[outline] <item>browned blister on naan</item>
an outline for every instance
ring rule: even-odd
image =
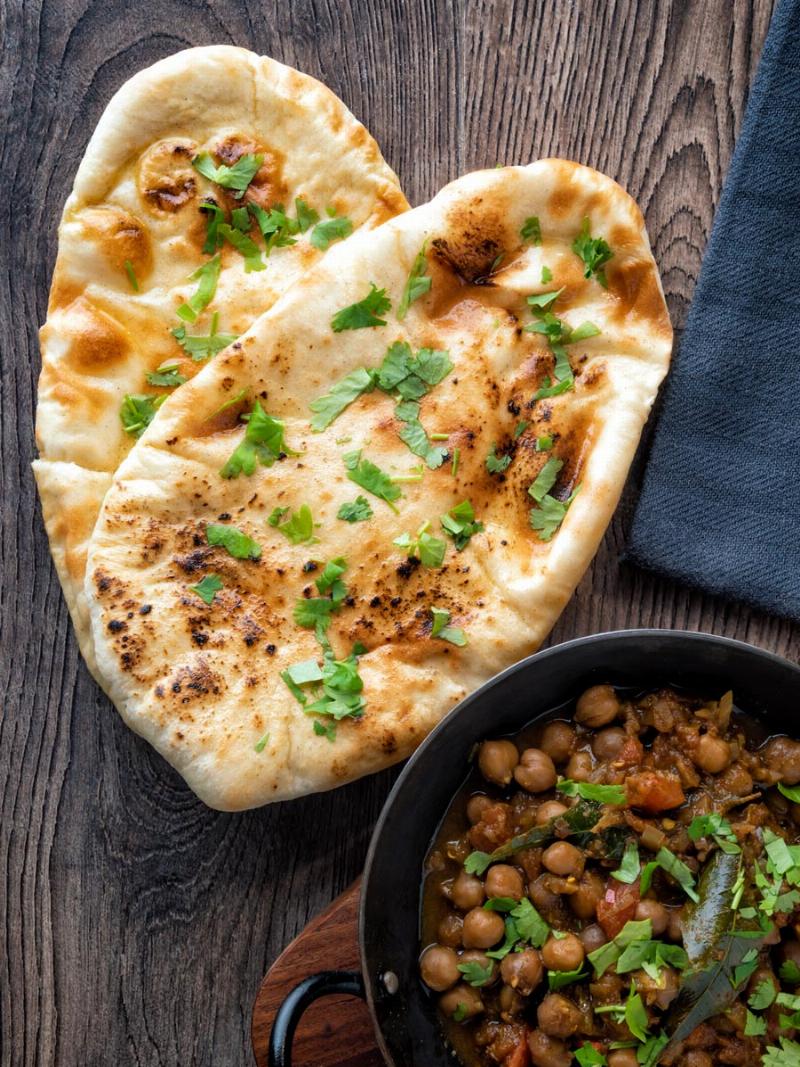
[[[36,429],[40,460],[34,465],[51,547],[84,656],[95,670],[84,599],[85,529],[91,530],[111,476],[135,439],[123,428],[119,410],[126,394],[166,394],[170,389],[148,384],[146,375],[171,360],[181,377],[191,379],[203,366],[180,347],[172,331],[185,324],[175,313],[198,287],[189,277],[210,258],[204,253],[209,215],[200,206],[211,200],[229,212],[251,201],[266,212],[280,204],[291,215],[299,197],[324,219],[334,212],[349,219],[355,229],[375,226],[407,208],[405,198],[373,139],[333,93],[315,80],[281,64],[239,48],[214,46],[181,51],[129,80],[108,105],[89,144],[64,210],[46,323],[41,332],[42,363]],[[246,272],[244,257],[227,241],[220,247],[221,267],[214,299],[187,333],[209,334],[213,315],[218,334],[239,335],[324,253],[310,243],[310,230],[291,244],[271,249],[265,270]],[[203,152],[217,165],[232,167],[246,155],[262,157],[244,198],[206,178],[192,163]]]
[[[341,784],[406,756],[457,701],[497,671],[535,649],[547,634],[589,563],[616,505],[643,426],[668,365],[672,332],[640,211],[618,185],[592,170],[565,161],[547,160],[524,167],[476,173],[453,182],[432,201],[334,249],[245,334],[167,402],[118,472],[90,547],[87,587],[100,669],[125,720],[173,763],[207,804],[237,810]],[[292,613],[297,600],[318,595],[314,584],[326,561],[344,557],[347,594],[327,633],[337,658],[361,642],[364,714],[338,723],[335,742],[319,734],[280,676],[287,667],[322,656],[314,631],[297,626]],[[396,399],[380,389],[365,392],[322,432],[312,432],[310,404],[357,368],[376,368],[394,343],[447,351],[453,368],[420,399],[419,421],[448,455],[438,469],[428,469],[401,441]],[[256,402],[285,425],[286,456],[233,479],[219,473],[245,434],[242,418]],[[589,321],[599,332],[567,346],[574,387],[548,398],[536,394],[555,378],[554,353],[545,335],[524,329],[536,321],[526,297],[562,289],[550,309],[573,330]],[[550,496],[561,504],[578,490],[549,541],[531,527],[531,484],[553,458],[561,462]],[[344,456],[355,450],[398,481],[403,495],[391,506],[350,481]],[[332,316],[367,295],[372,285],[387,291],[386,325],[333,332]],[[313,510],[316,544],[294,544],[268,521],[276,507],[298,511],[305,503]],[[612,250],[603,285],[571,248],[588,216],[591,234],[606,239]],[[447,547],[442,567],[426,566],[392,542],[426,525]],[[207,524],[236,527],[260,545],[260,560],[241,560],[208,543]],[[483,526],[459,552],[440,526],[441,516],[468,499]],[[424,243],[430,287],[398,322],[397,310],[410,270]],[[469,642],[463,648],[432,636],[432,606],[447,612]],[[342,504],[367,496],[373,517],[353,524],[336,517]],[[213,573],[223,585],[207,605],[189,588]],[[520,237],[526,219],[537,217],[542,243]],[[491,450],[509,461],[494,474],[486,466]]]

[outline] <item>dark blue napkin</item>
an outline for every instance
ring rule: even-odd
[[[670,375],[628,547],[627,559],[699,588],[800,620],[800,0],[780,0],[774,15],[713,228],[684,335]]]

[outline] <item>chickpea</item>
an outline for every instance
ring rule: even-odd
[[[462,1018],[470,1018],[482,1012],[484,1007],[479,990],[464,983],[461,983],[442,995],[439,999],[439,1008],[446,1015],[451,1017],[460,1009]]]
[[[592,741],[592,749],[597,759],[603,761],[611,761],[618,757],[628,737],[625,731],[619,727],[609,727],[596,734]]]
[[[547,724],[542,733],[540,748],[556,763],[562,763],[567,761],[572,753],[576,740],[576,731],[570,724],[560,721],[555,721]]]
[[[504,787],[510,783],[514,770],[519,761],[519,755],[516,747],[511,741],[505,740],[498,741],[488,741],[481,744],[478,757],[479,768],[484,778],[493,783]]]
[[[505,930],[504,920],[498,913],[489,911],[478,906],[468,911],[464,919],[462,939],[465,947],[484,949],[492,947],[503,938]]]
[[[500,966],[500,973],[504,982],[523,996],[529,996],[542,980],[543,972],[542,961],[536,949],[527,949],[518,953],[512,953],[505,957]]]
[[[560,906],[560,896],[551,890],[546,882],[546,875],[540,875],[529,887],[529,895],[532,901],[538,910],[543,913],[551,913]]]
[[[486,875],[485,888],[488,897],[502,897],[511,898],[518,901],[522,898],[524,887],[522,875],[515,867],[504,864],[496,864],[490,868]]]
[[[461,977],[458,967],[459,960],[452,948],[439,945],[432,945],[425,950],[420,959],[420,971],[423,982],[430,988],[438,992],[444,992],[455,984]]]
[[[543,964],[550,970],[557,971],[574,971],[579,969],[583,963],[585,956],[585,950],[582,942],[576,934],[569,933],[563,938],[549,937],[541,951]]]
[[[451,900],[458,908],[466,911],[480,906],[483,902],[485,897],[484,886],[480,879],[463,871],[455,878],[451,888]]]
[[[634,1048],[625,1048],[614,1050],[609,1052],[607,1062],[609,1067],[639,1067],[637,1054]]]
[[[572,910],[577,917],[585,920],[594,919],[597,907],[605,892],[605,884],[603,880],[595,871],[585,871],[579,882],[577,891],[569,896],[568,900]]]
[[[556,817],[564,814],[568,809],[565,805],[560,802],[555,800],[546,801],[539,806],[536,815],[536,824],[541,825]]]
[[[731,752],[730,745],[724,740],[711,734],[703,734],[699,738],[694,756],[694,761],[699,768],[709,774],[717,774],[724,770],[729,764],[731,759]]]
[[[566,777],[575,781],[587,781],[594,767],[594,762],[590,752],[583,750],[572,755],[569,760],[565,772]]]
[[[573,1061],[573,1054],[563,1041],[551,1037],[539,1030],[534,1030],[529,1034],[528,1045],[533,1067],[570,1067]]]
[[[467,817],[472,826],[481,821],[487,808],[491,807],[493,802],[489,797],[483,794],[476,794],[471,797],[467,804]]]
[[[724,771],[720,775],[719,781],[724,790],[736,796],[743,796],[752,792],[753,788],[753,779],[745,767],[741,763],[737,763],[730,766]]]
[[[437,938],[440,944],[453,948],[459,948],[462,944],[463,921],[461,917],[454,913],[450,913],[443,918],[440,922],[437,929]]]
[[[667,931],[667,935],[670,940],[675,942],[679,942],[683,940],[682,922],[683,916],[683,907],[669,909]]]
[[[620,702],[613,688],[608,685],[596,685],[586,690],[577,701],[575,720],[583,725],[592,728],[597,728],[607,725],[617,717],[621,708]]]
[[[573,876],[577,877],[582,874],[585,862],[583,853],[575,846],[565,841],[559,841],[548,847],[544,852],[542,856],[543,865],[551,872],[562,877]]]
[[[669,921],[669,914],[666,908],[660,902],[650,899],[644,899],[639,901],[636,908],[635,919],[639,921],[650,919],[652,926],[653,935],[657,938],[666,931]]]
[[[531,793],[538,793],[553,787],[558,779],[554,764],[549,755],[537,748],[528,748],[522,754],[520,762],[514,771],[514,778],[521,787]]]
[[[760,751],[769,769],[779,774],[782,782],[790,786],[800,784],[800,742],[784,736],[771,738]]]
[[[713,1067],[713,1059],[709,1053],[701,1049],[694,1049],[686,1052],[683,1057],[683,1063],[684,1067]]]
[[[587,926],[580,932],[579,936],[584,947],[585,953],[589,954],[607,943],[608,939],[604,931],[600,925],[595,923]]]
[[[782,941],[780,948],[780,957],[782,962],[792,962],[800,969],[800,942],[794,939],[789,939]]]
[[[501,1013],[504,1018],[520,1014],[524,1010],[526,1003],[523,997],[514,989],[508,985],[503,985],[498,996],[498,1001]]]
[[[558,993],[548,993],[537,1008],[537,1018],[540,1029],[550,1036],[561,1038],[570,1037],[580,1029],[583,1019],[581,1011],[572,1001],[562,994]]]

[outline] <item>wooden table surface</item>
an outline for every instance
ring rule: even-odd
[[[59,214],[90,132],[113,91],[134,72],[181,47],[214,42],[237,43],[271,55],[327,82],[375,135],[413,203],[423,202],[447,181],[470,169],[560,154],[601,168],[629,188],[644,210],[675,324],[682,327],[771,13],[771,0],[497,0],[136,0],[0,0],[0,98],[3,108],[0,155],[0,248],[8,263],[0,281],[2,355],[2,560],[0,658],[0,1065],[36,1065],[245,1065],[251,1062],[248,1033],[252,1001],[263,973],[282,947],[357,874],[393,771],[327,795],[238,815],[215,814],[198,802],[165,763],[126,729],[81,664],[49,555],[30,469],[38,355],[36,331],[44,316]],[[741,638],[799,659],[800,628],[690,591],[620,564],[641,458],[613,527],[551,639],[640,625],[700,629]]]

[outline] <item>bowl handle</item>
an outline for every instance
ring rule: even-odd
[[[326,971],[309,976],[292,989],[280,1006],[275,1016],[270,1035],[268,1055],[269,1067],[291,1067],[293,1038],[301,1017],[309,1005],[320,997],[336,994],[344,994],[366,999],[364,984],[361,973],[344,971]]]

